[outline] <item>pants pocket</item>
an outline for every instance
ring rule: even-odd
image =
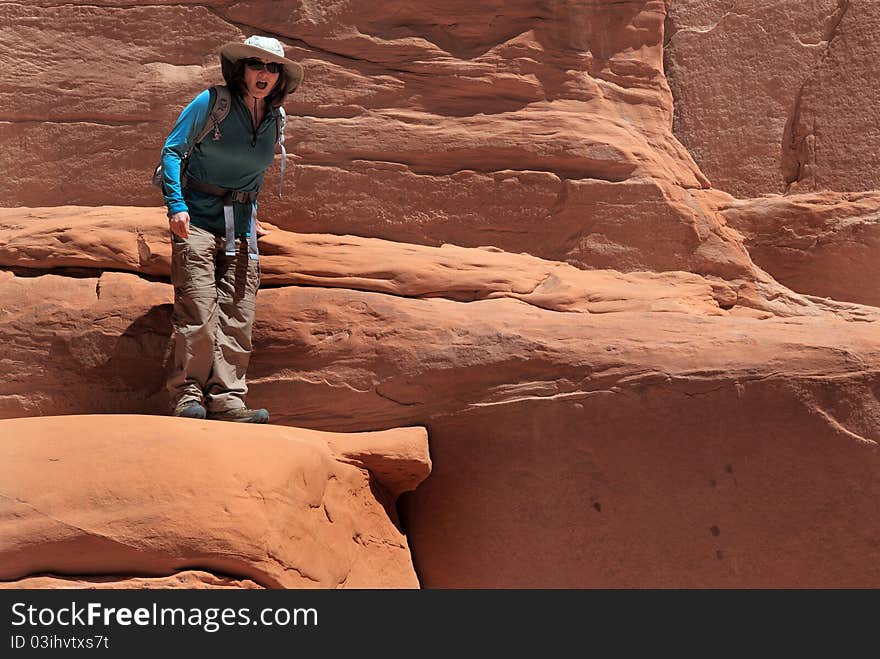
[[[216,286],[215,282],[216,268],[216,254],[218,238],[211,233],[191,226],[189,236],[185,239],[174,236],[172,240],[172,281],[176,293],[182,293],[204,297],[216,297]]]
[[[173,233],[171,235],[171,282],[177,294],[185,288],[188,279],[187,274],[187,259],[189,246],[186,240]]]

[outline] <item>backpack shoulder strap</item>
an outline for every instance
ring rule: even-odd
[[[221,139],[220,125],[229,113],[231,105],[231,93],[226,85],[216,85],[209,88],[209,101],[208,116],[192,144],[182,158],[181,175],[181,181],[185,181],[185,173],[189,159],[193,151],[210,132],[214,130],[214,140]],[[161,158],[152,175],[152,183],[164,191],[163,171]]]
[[[280,172],[278,197],[281,198],[282,196],[284,177],[286,166],[286,150],[284,144],[284,130],[286,123],[286,113],[283,107],[279,106],[276,118],[276,141],[280,148],[281,156],[281,168]]]
[[[277,109],[278,111],[278,115],[276,125],[277,143],[283,146],[284,138],[284,130],[286,123],[286,113],[283,107],[279,106]]]
[[[221,136],[220,124],[225,120],[229,113],[231,105],[231,95],[228,87],[224,85],[215,85],[210,88],[209,115],[204,125],[194,141],[193,146],[197,145],[213,130],[215,140],[219,140]]]
[[[212,88],[216,91],[216,101],[214,110],[217,123],[222,122],[228,116],[231,106],[231,93],[227,85],[216,85]]]

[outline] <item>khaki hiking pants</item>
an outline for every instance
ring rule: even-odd
[[[174,289],[174,310],[172,318],[174,333],[173,369],[167,383],[172,405],[189,400],[200,402],[211,412],[220,412],[243,407],[247,389],[245,377],[252,349],[251,335],[255,311],[255,299],[259,284],[259,261],[248,259],[248,240],[239,238],[235,257],[225,256],[225,238],[191,225],[189,237],[184,239],[172,234],[172,255],[171,278]]]

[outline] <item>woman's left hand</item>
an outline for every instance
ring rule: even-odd
[[[266,229],[258,219],[256,222],[256,234],[258,238],[269,234],[271,232],[267,228]]]

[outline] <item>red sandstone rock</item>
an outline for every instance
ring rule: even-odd
[[[193,589],[262,589],[260,585],[249,579],[233,579],[197,570],[186,570],[167,577],[132,577],[112,576],[104,577],[36,576],[10,581],[0,582],[0,589],[75,589],[79,590],[102,589],[172,589],[176,588]]]
[[[367,469],[385,488],[395,501],[401,493],[412,491],[430,475],[431,467],[427,438],[422,441],[413,441],[420,435],[417,430],[409,428],[394,428],[378,433],[372,433],[369,440],[365,442],[363,434],[354,433],[346,434],[339,433],[335,434],[325,433],[325,439],[338,460]]]
[[[272,232],[261,240],[263,285],[299,284],[350,288],[415,297],[439,296],[466,301],[499,297],[511,297],[554,310],[596,312],[639,308],[669,310],[692,304],[708,314],[736,304],[736,293],[728,284],[681,272],[623,274],[612,270],[583,271],[566,264],[534,258],[526,254],[508,254],[496,248],[473,249],[449,245],[438,248],[350,236],[294,234],[266,225]],[[17,268],[60,268],[71,267],[133,271],[170,277],[170,242],[165,214],[159,209],[57,207],[36,209],[0,209],[0,265]]]
[[[66,2],[55,8],[4,2],[0,8],[0,42],[7,59],[20,63],[0,71],[0,162],[6,175],[0,186],[1,205],[76,203],[99,198],[134,204],[137,199],[158,199],[155,187],[150,195],[149,178],[164,139],[176,115],[204,84],[206,65],[218,65],[208,54],[227,40],[237,39],[240,32],[204,6],[188,7],[178,3],[168,6],[97,7],[92,2],[78,6]],[[148,128],[156,122],[157,131]]]
[[[307,81],[288,102],[290,163],[285,201],[275,201],[277,166],[268,175],[260,214],[280,228],[262,241],[265,289],[260,293],[249,396],[270,408],[276,423],[333,432],[425,426],[431,431],[431,477],[412,491],[429,465],[423,448],[384,444],[379,454],[335,441],[333,468],[359,475],[360,497],[369,469],[390,498],[401,492],[402,516],[423,585],[431,587],[862,587],[880,584],[874,557],[877,542],[878,315],[876,308],[815,298],[822,272],[860,252],[839,238],[870,240],[872,196],[835,195],[740,202],[713,188],[672,132],[672,97],[662,70],[665,1],[638,0],[610,3],[377,3],[302,1],[283,15],[278,4],[254,0],[146,7],[104,1],[0,6],[2,41],[13,57],[46,50],[54,81],[15,76],[0,129],[3,206],[158,204],[147,182],[162,139],[185,100],[218,77],[215,49],[247,24],[282,36],[289,55],[304,61]],[[849,103],[876,90],[865,77],[875,19],[866,0],[832,3],[675,0],[668,22],[678,133],[714,181],[731,192],[803,186],[876,187],[875,128],[863,106]],[[166,276],[167,236],[157,209],[13,209],[0,215],[0,259],[10,271],[0,273],[0,338],[7,347],[0,390],[0,417],[96,412],[165,413],[164,368],[170,329],[170,286],[137,275]],[[830,239],[832,247],[797,265],[798,293],[775,282],[779,232]],[[112,77],[77,56],[103,48],[108,35],[127,44]],[[873,300],[868,268],[835,273],[852,300]],[[393,513],[367,497],[372,512],[350,522],[393,529]],[[141,34],[143,17],[182,45],[166,47]],[[248,536],[251,569],[268,570],[258,539]],[[331,586],[347,561],[322,567]],[[121,553],[96,568],[108,575]],[[848,124],[862,132],[855,147]]]
[[[793,121],[791,139],[794,156],[791,166],[792,189],[805,191],[814,190],[865,191],[880,188],[880,173],[877,166],[880,132],[878,125],[880,101],[880,82],[876,73],[880,49],[880,14],[873,0],[851,0],[841,3],[829,30],[828,52],[805,83]]]
[[[433,474],[412,494],[404,495],[404,518],[424,586],[677,586],[862,585],[880,582],[868,559],[879,532],[864,523],[876,516],[875,432],[880,416],[871,393],[880,347],[874,322],[845,322],[839,306],[802,300],[801,316],[752,318],[733,310],[714,315],[684,304],[677,313],[623,308],[605,313],[559,313],[508,298],[461,302],[435,297],[423,299],[341,288],[286,286],[260,292],[249,397],[270,408],[280,424],[343,431],[424,425],[431,430]],[[3,401],[20,404],[14,414],[137,409],[161,413],[162,353],[168,341],[167,314],[171,287],[122,273],[104,273],[97,299],[94,279],[8,277],[0,289],[18,300],[1,306],[21,311],[0,317],[0,333],[11,350]],[[52,327],[52,339],[17,329]],[[824,548],[844,535],[852,540],[829,554]],[[861,319],[873,320],[877,312],[864,306]],[[373,466],[342,449],[347,461]],[[131,360],[121,370],[115,353]]]
[[[170,276],[170,235],[164,209],[111,207],[88,208],[61,207],[35,209],[0,208],[0,266],[45,269],[76,267],[133,271],[151,275]]]
[[[820,193],[758,198],[731,202],[722,207],[722,213],[729,225],[742,233],[751,257],[784,285],[802,293],[880,307],[880,279],[877,275],[877,256],[880,249],[880,192],[861,193]]]
[[[363,453],[365,463],[382,460],[374,454],[391,447],[388,459],[400,464],[399,455],[408,455],[408,490],[416,486],[430,472],[424,429],[401,429],[391,433],[364,433],[347,436],[274,426],[255,427],[209,421],[141,416],[66,416],[2,421],[0,471],[0,579],[13,582],[43,573],[167,577],[153,586],[175,585],[169,576],[186,570],[216,571],[244,582],[189,576],[176,587],[248,586],[248,581],[271,588],[418,588],[405,537],[396,529],[392,498],[373,486],[366,470],[336,460],[327,440],[347,446],[346,463],[352,452]],[[395,492],[400,489],[400,474],[392,474],[389,482]],[[27,585],[58,585],[30,580]]]
[[[880,17],[872,0],[817,0],[807,3],[796,0],[743,0],[735,1],[675,0],[670,6],[665,57],[669,82],[675,98],[675,134],[688,148],[713,185],[741,197],[783,192],[789,187],[802,191],[817,190],[859,191],[880,188],[876,155],[880,141],[880,131],[874,110],[880,103],[880,83],[874,74],[880,30]]]
[[[590,268],[679,269],[719,275],[696,254],[705,235],[718,231],[712,218],[692,209],[680,187],[699,188],[707,182],[670,131],[671,97],[662,72],[662,31],[665,5],[657,0],[634,0],[613,4],[536,6],[530,2],[430,6],[303,2],[281,20],[275,3],[214,3],[215,12],[201,6],[129,7],[68,4],[46,7],[9,4],[0,9],[6,45],[13,57],[40,48],[50,54],[34,66],[50,71],[55,85],[47,89],[39,75],[10,79],[8,122],[0,123],[1,162],[10,174],[0,184],[2,205],[156,205],[161,197],[148,183],[161,144],[179,110],[205,85],[219,81],[216,52],[222,42],[240,37],[238,23],[289,36],[288,54],[305,62],[306,82],[288,101],[290,165],[286,200],[275,200],[277,167],[270,172],[260,206],[266,218],[288,230],[353,234],[428,244],[493,245]],[[81,58],[81,52],[101,52],[111,38],[128,44],[109,71]],[[687,243],[687,248],[644,249],[660,237]],[[169,36],[160,42],[140,36],[145,26]],[[727,261],[743,260],[735,244],[727,244]]]

